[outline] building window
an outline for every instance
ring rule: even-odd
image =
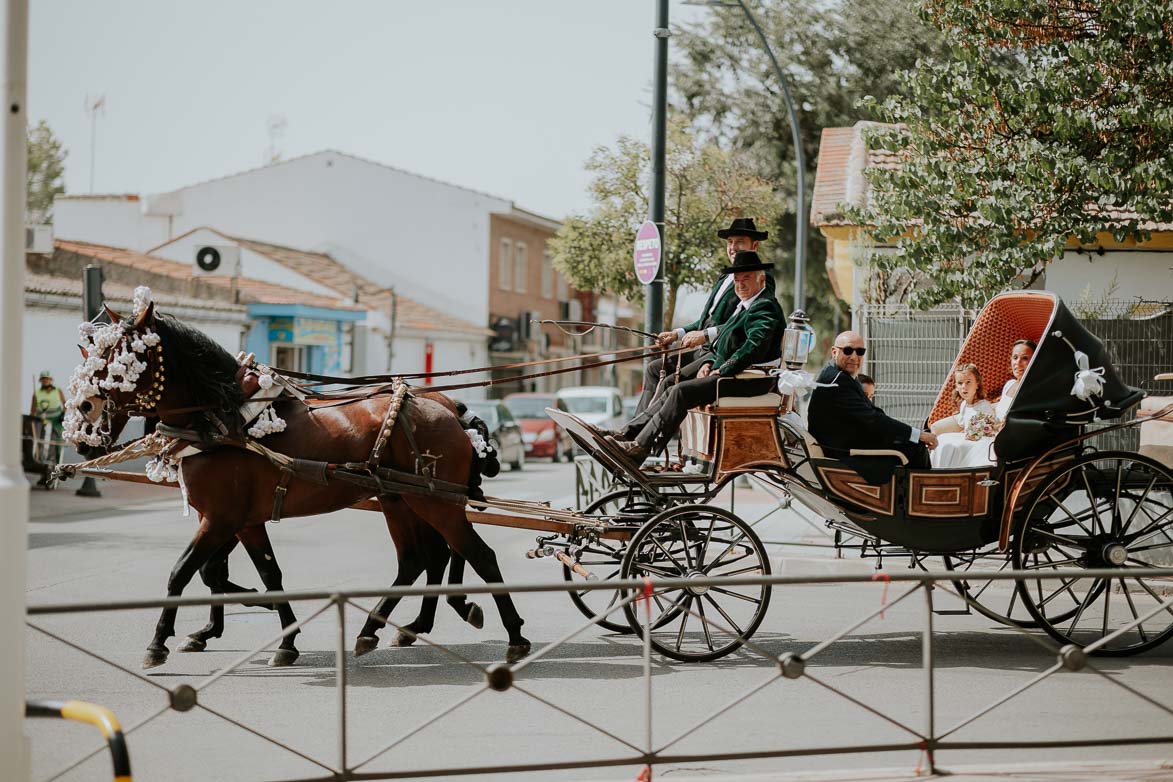
[[[565,301],[569,300],[569,287],[566,278],[560,273],[556,272],[557,282],[557,297],[559,301]]]
[[[307,372],[307,350],[305,346],[295,345],[272,345],[271,366],[276,369],[282,369],[300,372]]]
[[[554,295],[554,270],[552,264],[552,259],[549,250],[545,250],[543,253],[541,276],[541,294],[544,299],[552,299]]]
[[[498,289],[507,291],[512,289],[512,245],[510,239],[502,239],[500,243],[498,271]]]
[[[514,290],[519,293],[525,293],[527,289],[528,265],[527,247],[525,243],[517,242],[515,247],[514,260]]]

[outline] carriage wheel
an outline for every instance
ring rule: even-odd
[[[1146,570],[1173,565],[1173,472],[1152,459],[1126,452],[1102,452],[1084,456],[1047,477],[1035,492],[1020,523],[1012,547],[1014,568],[1028,570],[1055,570],[1063,568],[1111,568],[1132,571],[1128,577],[1107,579],[1087,577],[1064,580],[1026,580],[1017,585],[1024,606],[1045,631],[1061,643],[1085,646],[1108,636],[1153,613],[1137,626],[1122,632],[1095,650],[1098,654],[1119,656],[1137,653],[1156,646],[1173,635],[1173,607],[1161,607],[1173,598],[1173,579],[1145,576]]]
[[[996,542],[974,551],[943,555],[943,563],[946,569],[964,576],[951,582],[958,593],[972,609],[984,616],[1002,624],[1027,628],[1039,627],[1024,605],[1015,583],[1008,581],[995,581],[982,577],[987,573],[997,573],[1013,569],[1013,555],[1009,552],[1000,552]]]
[[[601,540],[596,544],[589,545],[582,553],[580,563],[602,580],[610,580],[618,577],[627,545],[620,541]],[[618,592],[602,590],[570,591],[568,595],[575,606],[587,619],[594,619],[620,600]],[[616,515],[627,506],[632,493],[626,490],[617,490],[599,497],[581,512],[585,515]],[[629,634],[631,629],[620,612],[616,610],[597,622],[598,626],[616,633]],[[565,564],[562,569],[564,581],[571,582],[579,578]],[[649,505],[648,516],[652,515],[657,509]]]
[[[664,510],[641,527],[630,541],[622,566],[623,579],[658,578],[693,578],[771,574],[767,551],[749,524],[727,510],[705,505],[686,505]],[[733,652],[756,631],[766,613],[771,595],[771,585],[753,586],[703,586],[657,590],[650,599],[651,644],[660,654],[682,661],[711,661]],[[632,629],[642,637],[648,609],[639,601],[628,604],[623,608]]]

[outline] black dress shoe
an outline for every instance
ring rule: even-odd
[[[609,436],[605,438],[609,443],[621,452],[633,463],[637,466],[641,465],[650,455],[650,448],[641,445],[637,442],[633,441],[619,439],[615,437]]]

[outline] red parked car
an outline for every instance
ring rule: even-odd
[[[553,393],[515,393],[505,396],[504,403],[520,424],[527,457],[549,457],[554,462],[571,460],[573,455],[573,441],[563,428],[552,420],[545,412],[546,407],[567,411],[566,404]]]

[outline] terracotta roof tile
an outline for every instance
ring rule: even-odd
[[[198,277],[201,282],[228,290],[236,282],[242,303],[301,304],[338,310],[362,311],[367,308],[333,298],[250,278],[233,279],[228,277],[210,275]],[[65,251],[93,257],[109,262],[155,274],[185,280],[194,278],[190,265],[124,249],[76,241],[56,240],[54,246]]]
[[[862,132],[869,128],[896,126],[864,121],[847,128],[826,128],[822,131],[811,210],[811,224],[819,227],[852,225],[843,215],[843,206],[867,207],[870,189],[864,171],[871,168],[895,169],[901,166],[901,153],[867,148]],[[1101,214],[1109,219],[1120,220],[1135,219],[1136,214],[1122,209],[1102,208],[1095,204],[1088,204],[1088,214]],[[1139,227],[1148,231],[1173,231],[1173,223],[1142,222]]]
[[[80,301],[83,286],[82,279],[30,273],[25,276],[25,291],[31,293],[67,296],[76,298]],[[244,306],[226,301],[199,299],[162,292],[152,292],[153,299],[159,304],[165,306],[178,306],[236,314],[243,317],[245,310]],[[109,301],[120,304],[129,305],[133,302],[133,288],[128,285],[107,281],[102,286],[104,298]]]
[[[357,290],[359,303],[366,309],[388,312],[390,305],[391,293],[374,282],[351,270],[328,254],[301,250],[267,242],[227,235],[213,228],[193,230],[209,230],[245,248],[268,258],[323,286],[337,291],[342,299],[351,300]],[[491,330],[423,304],[400,294],[396,296],[398,309],[396,317],[398,326],[426,331],[441,331],[489,336],[493,334]]]

